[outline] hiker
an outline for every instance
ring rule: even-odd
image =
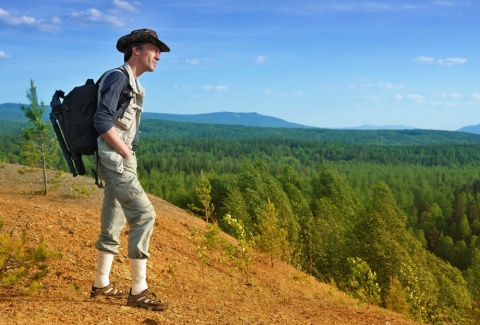
[[[138,181],[135,151],[139,136],[138,130],[143,103],[144,91],[137,78],[145,72],[153,72],[162,52],[170,52],[169,47],[160,40],[155,31],[148,29],[135,30],[119,39],[116,45],[117,50],[124,54],[124,65],[119,68],[128,71],[129,81],[121,70],[115,69],[108,71],[100,82],[98,107],[94,117],[94,125],[100,135],[97,140],[98,150],[97,160],[99,173],[105,182],[105,190],[101,216],[101,231],[95,246],[98,251],[98,256],[95,281],[92,287],[91,297],[125,298],[128,294],[122,289],[114,286],[110,281],[110,272],[114,257],[118,252],[120,234],[127,222],[130,228],[128,236],[128,253],[132,282],[131,288],[127,299],[127,305],[153,310],[165,310],[169,305],[161,301],[148,287],[146,279],[147,260],[149,256],[149,243],[152,233],[156,216],[153,206]],[[126,106],[117,110],[117,105],[124,90],[126,84],[132,97]]]

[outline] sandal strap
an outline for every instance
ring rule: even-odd
[[[143,295],[135,300],[138,302],[140,302],[154,304],[157,297],[155,293],[153,292],[147,292],[145,291],[140,294]],[[161,302],[160,300],[159,302]]]
[[[156,294],[148,289],[147,289],[137,295],[132,295],[131,290],[127,301],[127,305],[130,306],[161,311],[167,309],[169,303],[164,303],[158,298]]]
[[[120,288],[115,287],[111,282],[108,286],[101,288],[97,288],[93,286],[92,285],[91,298],[100,297],[104,297],[121,298],[125,296],[126,296],[126,292]]]

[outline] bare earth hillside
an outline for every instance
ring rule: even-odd
[[[203,221],[156,197],[151,197],[157,213],[156,227],[151,245],[151,256],[148,266],[148,285],[163,299],[171,304],[166,312],[155,312],[125,306],[126,301],[90,300],[89,293],[94,277],[96,261],[96,250],[94,246],[98,233],[102,191],[95,188],[92,179],[79,177],[73,178],[70,174],[57,175],[56,189],[51,189],[47,197],[35,193],[42,189],[41,172],[29,171],[18,165],[0,166],[0,220],[4,220],[4,230],[17,236],[24,227],[31,241],[37,244],[43,236],[49,249],[61,252],[62,258],[51,261],[48,276],[42,280],[43,289],[34,297],[19,295],[17,291],[0,288],[0,324],[223,324],[357,324],[406,325],[415,323],[402,316],[383,309],[362,304],[330,286],[317,281],[286,264],[279,262],[272,268],[262,255],[254,254],[250,272],[250,285],[245,285],[246,277],[228,258],[215,252],[207,252],[209,260],[202,273],[202,263],[197,256],[197,248],[189,238],[195,228],[205,231],[206,225]],[[122,239],[123,249],[115,260],[110,280],[128,290],[130,284],[129,263],[126,254],[127,227]],[[223,238],[235,243],[234,239],[222,233]],[[51,172],[49,178],[56,174]]]

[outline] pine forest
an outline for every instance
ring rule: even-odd
[[[243,226],[246,243],[266,253],[273,265],[276,260],[282,260],[368,303],[378,305],[406,315],[413,319],[433,324],[475,324],[480,322],[480,136],[457,132],[411,130],[395,131],[368,131],[305,129],[278,129],[182,123],[145,119],[137,152],[139,177],[146,191],[162,198],[237,237],[231,220]],[[17,129],[2,122],[0,158],[3,163],[24,163],[18,138]],[[60,150],[56,168],[69,172]],[[84,157],[90,171],[95,166],[90,157]]]

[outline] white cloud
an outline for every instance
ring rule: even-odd
[[[264,90],[259,90],[254,92],[267,96],[271,96],[274,97],[283,98],[288,97],[293,98],[302,97],[305,93],[301,90],[292,91],[288,92],[280,91],[274,91],[270,89],[262,89]]]
[[[228,91],[228,87],[227,86],[219,85],[220,86],[216,86],[215,89],[216,92],[220,92],[223,93]]]
[[[461,58],[445,58],[447,59],[442,59],[438,60],[438,64],[441,65],[450,65],[459,64],[463,64],[467,63],[467,59]]]
[[[402,89],[406,87],[403,85],[395,85],[389,82],[378,83],[378,88],[387,90],[391,90]]]
[[[126,12],[136,12],[137,10],[132,4],[124,0],[112,0],[112,5],[109,11],[115,14],[107,14],[95,8],[78,11],[74,11],[68,14],[70,18],[74,18],[84,24],[87,23],[105,23],[113,26],[120,27],[124,26],[126,23],[126,19],[120,15]],[[58,16],[46,19],[41,19],[27,15],[15,14],[0,7],[0,24],[2,23],[13,26],[26,26],[48,32],[59,32],[62,21]]]
[[[419,57],[415,59],[415,61],[421,63],[435,63],[439,65],[449,66],[457,64],[465,64],[467,63],[467,59],[463,58],[452,58],[436,59],[432,57],[422,56]]]
[[[20,16],[16,16],[5,10],[1,8],[0,9],[0,21],[2,21],[9,25],[17,26],[20,25],[32,25],[36,23],[37,21],[34,17],[24,16],[26,15]]]
[[[266,89],[257,91],[256,92],[264,95],[271,96],[275,95],[275,91],[274,93],[273,91],[269,89]]]
[[[372,83],[365,83],[358,85],[353,84],[348,87],[352,91],[356,91],[363,92],[363,90],[367,89],[371,89],[392,90],[396,90],[403,89],[406,87],[405,86],[401,84],[396,84],[398,85],[388,82],[381,82],[376,84]]]
[[[426,103],[426,98],[424,96],[416,94],[409,94],[404,97],[408,99],[409,99],[417,103],[422,104]]]
[[[460,94],[456,93],[451,93],[449,94],[450,98],[457,99],[462,99],[464,96]]]
[[[191,59],[187,59],[184,61],[188,64],[193,65],[199,65],[200,63],[200,59],[198,58],[193,58]]]
[[[87,22],[100,23],[105,22],[111,25],[121,27],[125,25],[125,20],[117,16],[111,15],[106,15],[99,10],[94,8],[91,8],[84,11],[79,12],[75,11],[71,13],[71,17],[77,19],[82,20]]]
[[[442,101],[433,101],[429,103],[432,107],[438,107],[438,106],[451,108],[458,107],[459,107],[459,104],[454,102]]]
[[[437,98],[448,99],[446,98],[455,99],[462,99],[464,96],[460,94],[456,93],[437,93],[432,95]]]
[[[6,52],[0,50],[0,59],[6,59],[10,58],[10,54],[9,56]]]
[[[473,99],[478,100],[480,100],[480,93],[475,93],[471,95]]]
[[[51,22],[46,22],[45,20],[25,15],[17,15],[8,11],[7,11],[0,7],[0,23],[4,23],[11,26],[25,26],[38,29],[39,30],[49,32],[55,32],[59,30],[60,20],[56,17],[51,19]]]
[[[432,57],[422,56],[421,56],[417,58],[416,57],[415,61],[421,63],[433,63],[435,60],[436,59]]]
[[[183,65],[197,65],[214,64],[216,63],[215,60],[207,58],[191,58],[187,59],[172,59],[170,62],[174,64]]]
[[[137,10],[133,5],[126,1],[120,0],[112,0],[114,7],[119,8],[117,9],[125,10],[129,12],[137,12]]]
[[[188,86],[184,86],[174,85],[174,89],[177,90],[188,90],[189,88]]]
[[[266,58],[266,56],[262,55],[256,57],[256,62],[260,64],[265,62]]]
[[[215,86],[207,85],[205,86],[203,86],[202,89],[203,90],[207,92],[224,93],[228,91],[228,86],[220,85]]]
[[[215,63],[215,61],[211,59],[207,58],[186,58],[188,59],[184,59],[178,60],[180,59],[174,59],[170,61],[174,64],[183,65],[190,65],[194,66],[206,64]]]

